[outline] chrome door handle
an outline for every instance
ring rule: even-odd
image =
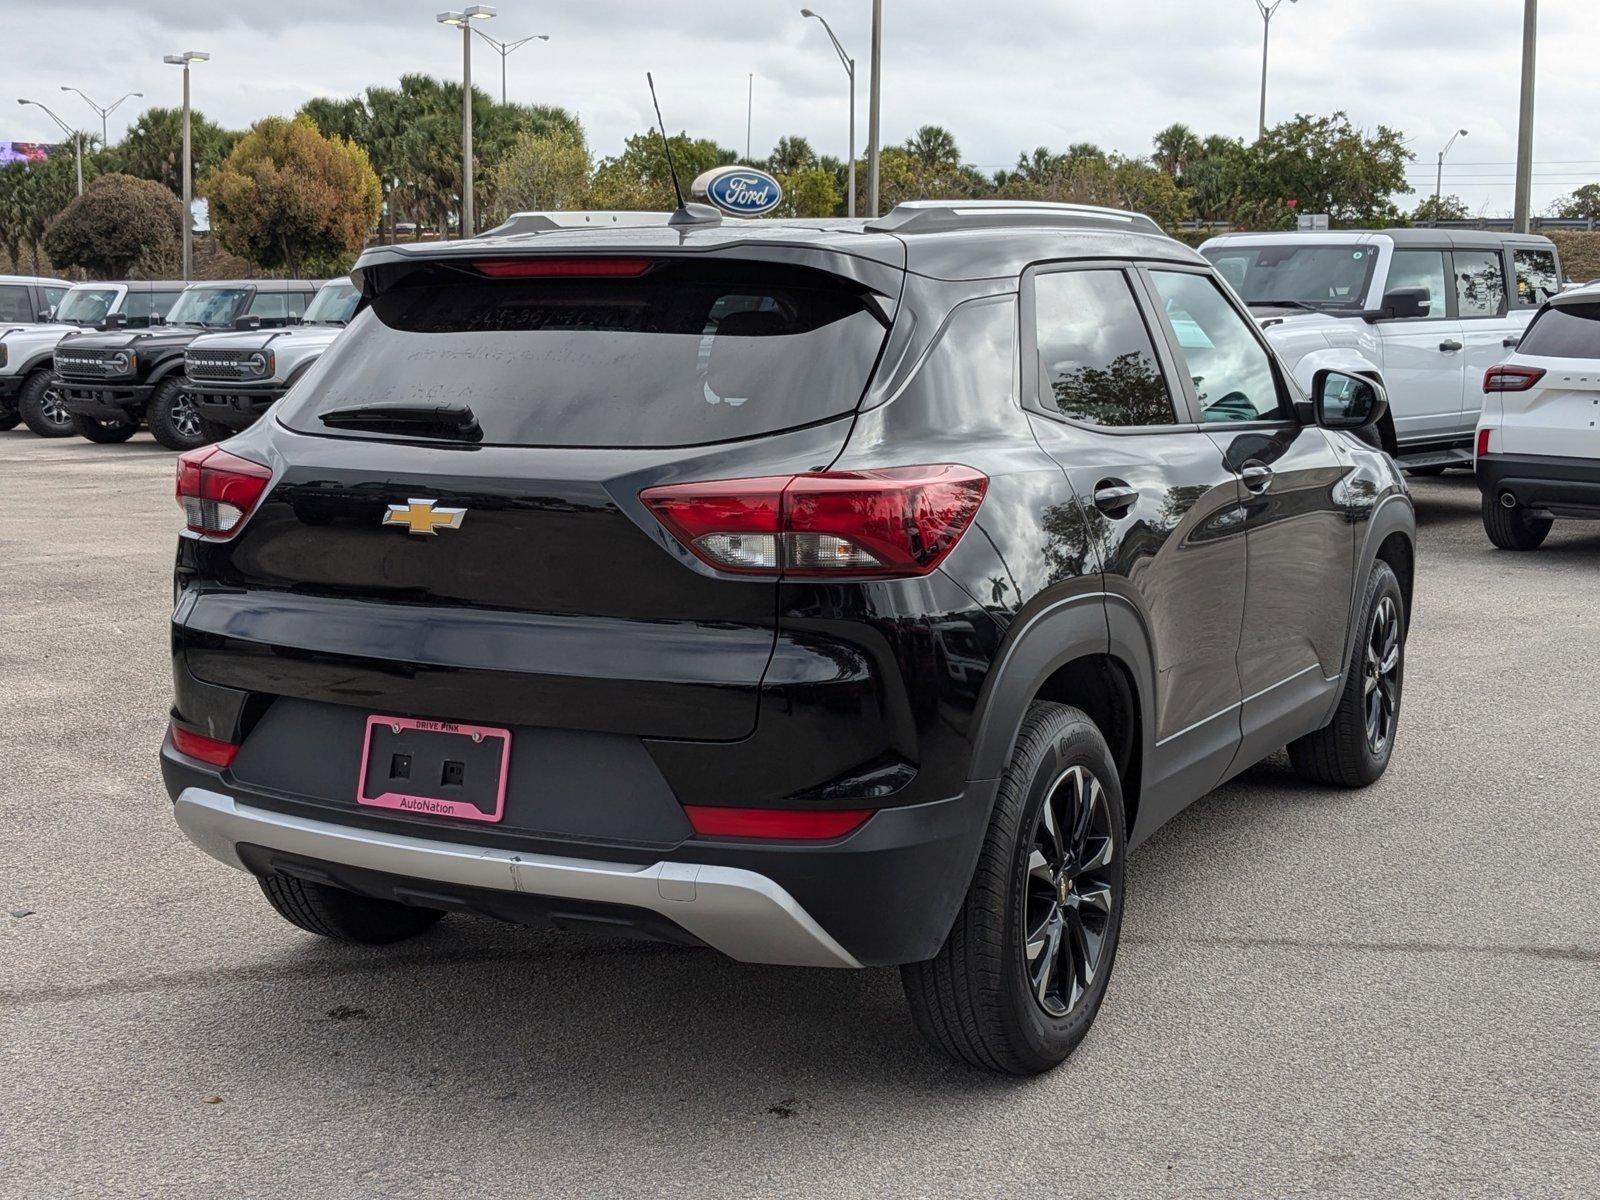
[[[1269,485],[1273,476],[1273,471],[1262,463],[1253,462],[1245,464],[1241,469],[1239,473],[1245,487],[1252,492],[1257,493],[1265,490]]]
[[[1461,342],[1451,340],[1439,343],[1439,351],[1447,353],[1459,351],[1464,348]]]
[[[1103,513],[1114,516],[1124,515],[1139,498],[1139,491],[1118,480],[1105,480],[1096,486],[1092,494],[1094,506]]]

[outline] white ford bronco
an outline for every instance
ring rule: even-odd
[[[1221,235],[1206,242],[1200,249],[1244,300],[1304,388],[1323,367],[1369,376],[1385,386],[1391,409],[1378,431],[1384,446],[1408,471],[1425,474],[1472,464],[1472,441],[1482,403],[1484,373],[1509,355],[1540,305],[1562,289],[1561,266],[1556,246],[1545,237],[1476,231],[1398,229],[1382,231],[1312,231]]]

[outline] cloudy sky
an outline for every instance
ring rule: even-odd
[[[952,129],[967,160],[987,170],[1013,165],[1021,150],[1088,140],[1129,154],[1147,153],[1152,132],[1177,119],[1205,133],[1253,134],[1257,113],[1261,20],[1253,0],[885,0],[883,119],[886,145],[930,121]],[[56,0],[0,0],[5,92],[42,101],[87,129],[100,122],[63,84],[81,87],[102,104],[130,89],[146,93],[112,115],[113,140],[142,103],[177,103],[180,81],[161,55],[191,48],[211,51],[213,60],[195,68],[195,106],[231,127],[293,110],[311,95],[348,95],[414,70],[456,78],[460,69],[460,36],[434,23],[439,0]],[[608,154],[650,121],[644,71],[654,70],[668,124],[744,150],[748,75],[754,74],[753,147],[759,157],[783,134],[801,133],[822,151],[844,156],[848,125],[844,74],[817,22],[799,18],[804,0],[503,0],[488,30],[502,39],[549,33],[508,60],[512,99],[562,104],[581,115],[596,154]],[[1487,215],[1510,212],[1515,152],[1522,3],[1517,0],[1298,0],[1274,17],[1269,119],[1343,109],[1360,125],[1401,128],[1415,154],[1412,186],[1431,193],[1436,153],[1458,127],[1470,130],[1447,160],[1445,188]],[[1594,0],[1543,0],[1533,202],[1537,211],[1579,183],[1600,180],[1600,28]],[[860,62],[860,143],[864,145],[870,0],[810,0]],[[9,107],[0,140],[54,140],[57,132],[39,110]],[[480,84],[499,85],[499,57],[480,41],[474,63]]]

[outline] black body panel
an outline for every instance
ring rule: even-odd
[[[1521,506],[1555,516],[1586,518],[1600,517],[1600,461],[1578,457],[1499,454],[1487,454],[1476,458],[1476,473],[1480,492],[1492,498],[1509,491]]]

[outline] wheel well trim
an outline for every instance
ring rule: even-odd
[[[23,379],[39,370],[44,370],[53,374],[53,350],[44,350],[20,366],[14,374]]]
[[[1381,546],[1397,533],[1403,536],[1411,552],[1414,571],[1415,555],[1415,519],[1413,507],[1408,497],[1395,492],[1380,501],[1368,523],[1352,588],[1349,622],[1344,657],[1339,676],[1339,686],[1334,692],[1328,715],[1330,720],[1348,678],[1355,647],[1362,634],[1360,627],[1360,605],[1366,593],[1367,582]],[[1413,595],[1407,594],[1405,598],[1406,631],[1409,635],[1415,605]]]
[[[145,380],[146,385],[154,386],[163,382],[174,374],[183,375],[184,359],[181,354],[155,366]]]

